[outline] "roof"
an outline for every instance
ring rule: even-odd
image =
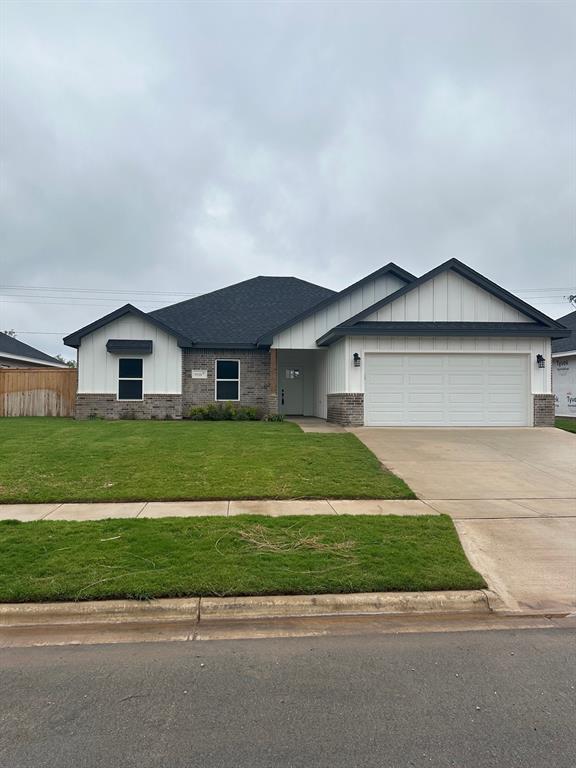
[[[277,325],[288,321],[318,305],[321,301],[333,299],[337,292],[294,277],[260,276],[151,312],[149,316],[163,322],[192,340],[194,346],[215,347],[254,347],[261,336]]]
[[[65,337],[63,340],[65,345],[78,348],[80,346],[82,338],[115,320],[127,315],[133,315],[139,317],[156,326],[168,334],[176,337],[179,346],[189,346],[191,342],[187,337],[183,337],[178,331],[172,328],[160,320],[153,317],[130,304],[127,304],[100,318],[92,323]]]
[[[348,286],[339,292],[331,292],[325,299],[301,312],[298,315],[289,317],[288,319],[268,328],[265,332],[258,340],[258,345],[270,345],[273,341],[273,337],[285,329],[304,319],[313,313],[319,311],[324,307],[352,292],[367,283],[385,275],[390,274],[399,278],[406,283],[410,283],[416,280],[416,277],[394,263],[390,262],[382,267],[354,283]]]
[[[544,336],[565,335],[566,331],[562,329],[554,330],[539,323],[525,322],[480,322],[474,321],[468,322],[407,321],[361,321],[351,325],[344,323],[330,330],[317,340],[318,346],[328,346],[344,336],[366,336],[375,335],[392,336],[396,335],[407,336],[426,336],[430,335],[447,336]]]
[[[564,338],[556,340],[552,342],[552,352],[555,353],[568,352],[576,349],[576,310],[558,319],[557,322],[570,330],[572,334]]]
[[[21,341],[0,331],[0,357],[7,356],[11,358],[22,359],[29,361],[37,361],[41,364],[62,367],[67,367],[61,361]]]
[[[551,328],[563,329],[562,325],[474,270],[457,259],[452,258],[395,292],[377,302],[346,321],[346,325],[352,325],[386,305],[392,302],[431,279],[444,272],[452,270],[497,298],[518,310],[533,320]]]

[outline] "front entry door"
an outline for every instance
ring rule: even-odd
[[[287,415],[302,415],[304,410],[304,392],[303,369],[299,367],[288,367],[282,369],[280,379],[280,412]]]

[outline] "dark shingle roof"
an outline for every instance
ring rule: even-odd
[[[559,339],[552,342],[552,353],[568,352],[576,349],[576,310],[566,315],[557,319],[557,322],[564,326],[572,331],[571,335],[565,338]]]
[[[294,277],[274,277],[260,276],[154,311],[149,314],[193,340],[196,345],[209,347],[217,345],[254,345],[260,336],[279,324],[301,313],[335,293],[331,290]]]
[[[62,361],[48,355],[4,333],[0,332],[0,355],[5,354],[17,357],[27,358],[31,358],[47,364],[62,365]]]

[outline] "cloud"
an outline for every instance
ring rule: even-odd
[[[417,274],[454,255],[510,289],[553,288],[576,292],[574,245],[574,93],[570,75],[575,70],[574,7],[568,3],[213,3],[19,3],[3,4],[0,86],[2,170],[0,247],[3,284],[134,291],[135,304],[160,298],[136,293],[144,290],[201,292],[257,274],[294,274],[337,289],[392,259]],[[0,303],[0,327],[69,332],[111,309],[116,295],[90,294],[74,308],[47,297],[26,305],[14,295]],[[540,293],[540,308],[556,316],[570,309]],[[21,337],[54,352],[62,350],[57,337]]]

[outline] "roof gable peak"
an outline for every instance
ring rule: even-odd
[[[345,322],[347,326],[363,320],[381,308],[395,301],[445,272],[452,271],[469,281],[506,304],[512,307],[532,320],[548,328],[562,328],[560,324],[513,294],[495,283],[461,261],[455,258],[451,258],[383,299],[368,307]]]

